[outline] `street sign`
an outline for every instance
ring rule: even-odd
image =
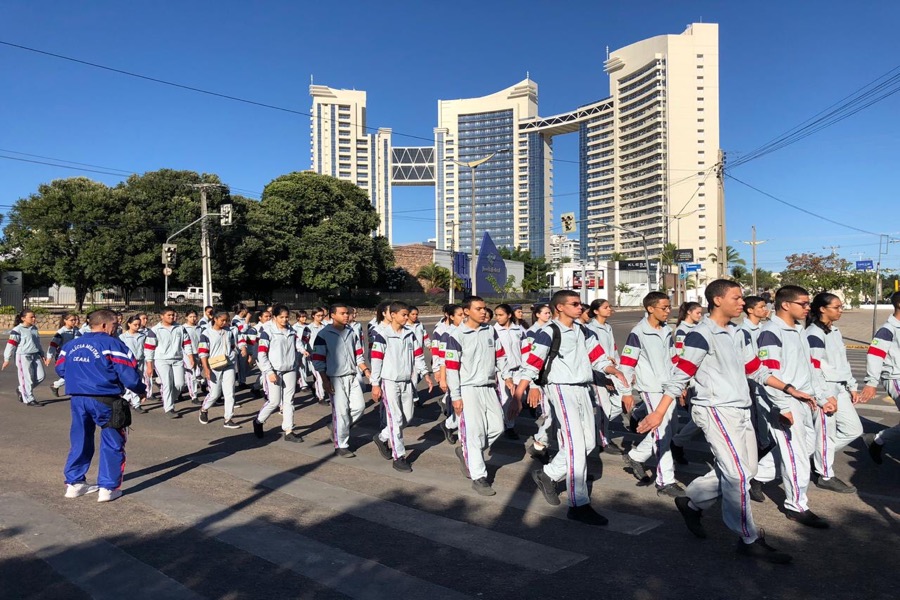
[[[163,270],[164,277],[165,276],[170,276],[173,274],[173,270],[169,267],[165,267]]]
[[[688,263],[683,266],[685,273],[693,273],[697,272],[701,270],[701,263]]]
[[[874,270],[874,260],[862,260],[860,261],[856,261],[856,271],[869,271]]]
[[[674,253],[674,259],[676,263],[689,263],[693,262],[694,258],[694,253],[693,249],[676,249]]]

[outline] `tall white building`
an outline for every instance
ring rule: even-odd
[[[549,263],[555,265],[561,264],[565,260],[576,262],[580,259],[580,241],[575,239],[570,238],[566,235],[560,234],[552,234],[550,237],[550,242]]]

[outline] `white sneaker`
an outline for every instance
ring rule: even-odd
[[[111,490],[104,488],[100,488],[98,495],[98,502],[109,502],[114,500],[122,496],[122,491],[119,489],[115,490]]]
[[[65,498],[76,498],[89,493],[93,493],[98,491],[99,487],[95,485],[90,485],[84,482],[80,483],[74,484],[68,484],[66,489]]]

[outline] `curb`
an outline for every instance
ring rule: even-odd
[[[846,349],[864,350],[868,349],[869,345],[857,344],[845,344]]]

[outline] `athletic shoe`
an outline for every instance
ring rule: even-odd
[[[686,497],[678,497],[674,499],[676,507],[682,516],[689,531],[699,538],[706,539],[707,535],[701,521],[702,514],[701,510],[692,509],[689,505],[690,500]]]
[[[542,468],[532,470],[532,478],[540,491],[541,491],[546,501],[551,505],[555,506],[560,504],[560,500],[556,490],[555,484],[543,470]]]
[[[764,502],[765,498],[763,491],[763,484],[755,479],[750,479],[750,486],[749,495],[752,501],[759,502]]]
[[[258,419],[254,418],[252,424],[253,422],[253,428],[255,436],[261,440],[264,436],[264,432],[263,423],[259,422]]]
[[[792,556],[786,553],[778,551],[766,543],[764,537],[764,531],[760,528],[758,539],[751,544],[747,544],[739,539],[737,549],[738,554],[754,558],[762,559],[775,564],[789,564],[792,560]]]
[[[643,482],[649,479],[646,469],[643,464],[631,458],[629,453],[624,453],[622,456],[625,464],[624,469],[626,471],[630,471],[637,481]]]
[[[202,401],[198,398],[191,398],[191,404],[196,405],[202,405]]]
[[[533,437],[529,437],[524,444],[527,452],[531,458],[537,460],[543,464],[547,464],[549,461],[549,452],[546,446],[540,449],[536,449]]]
[[[455,453],[459,461],[460,469],[463,475],[468,479],[470,478],[469,470],[466,463],[464,454],[463,450],[461,446],[457,446],[455,449]]]
[[[883,459],[882,455],[883,449],[883,444],[879,444],[873,439],[868,445],[868,451],[870,456],[875,463],[875,464],[879,465],[883,464]]]
[[[392,452],[387,442],[380,439],[379,435],[376,434],[373,438],[373,441],[382,457],[387,460],[392,460]]]
[[[685,455],[684,447],[679,446],[672,441],[670,444],[670,448],[672,456],[675,462],[682,465],[686,465],[690,463],[689,462]]]
[[[785,514],[788,519],[795,521],[803,525],[818,529],[826,529],[830,527],[829,523],[808,509],[804,511],[800,512],[785,509]]]
[[[472,486],[475,491],[479,494],[483,496],[492,496],[496,495],[496,491],[492,488],[486,477],[484,477],[479,479],[472,482]]]
[[[24,404],[27,406],[32,407],[41,407],[44,405],[34,400]]]
[[[569,508],[566,515],[568,519],[574,520],[585,524],[597,526],[604,526],[608,524],[608,519],[604,516],[598,513],[589,504]]]
[[[456,432],[448,427],[445,420],[441,421],[439,425],[444,435],[445,439],[449,444],[454,445],[458,439]]]
[[[412,468],[406,460],[406,459],[401,457],[401,458],[394,460],[392,465],[395,470],[402,472],[411,472]]]
[[[520,438],[519,434],[515,430],[514,428],[508,428],[504,430],[504,435],[507,439],[514,440],[519,440]]]
[[[285,432],[283,438],[286,442],[300,443],[304,442],[304,438],[300,435],[296,434],[292,432]]]
[[[228,429],[240,429],[241,425],[237,424],[232,420],[226,420],[223,426]]]
[[[51,386],[51,391],[55,397],[59,397],[60,395],[59,387],[55,386]]]
[[[100,488],[95,485],[90,485],[85,482],[73,484],[68,484],[65,494],[65,497],[70,499],[79,497],[89,493],[97,492]]]
[[[685,492],[684,488],[677,483],[673,483],[662,486],[657,486],[657,494],[660,496],[668,496],[674,498],[685,497]]]
[[[607,445],[602,447],[601,448],[601,452],[614,455],[623,455],[625,452],[617,443],[611,440],[608,440]]]
[[[166,417],[170,419],[180,419],[181,415],[173,409],[174,410],[168,411],[165,413]]]
[[[208,419],[208,411],[204,411],[202,410],[200,411],[199,412],[199,422],[202,424],[208,424],[209,420]]]
[[[348,448],[335,448],[335,453],[338,457],[345,458],[352,458],[356,456],[354,452]]]
[[[98,502],[109,502],[114,500],[122,496],[122,492],[120,489],[112,490],[104,488],[100,488],[98,494]]]
[[[815,483],[818,488],[834,492],[847,494],[854,493],[857,491],[855,487],[844,482],[837,477],[833,477],[829,479],[825,479],[819,476]]]
[[[258,399],[262,399],[265,397],[264,394],[263,390],[260,388],[252,388],[252,393],[254,397]]]

